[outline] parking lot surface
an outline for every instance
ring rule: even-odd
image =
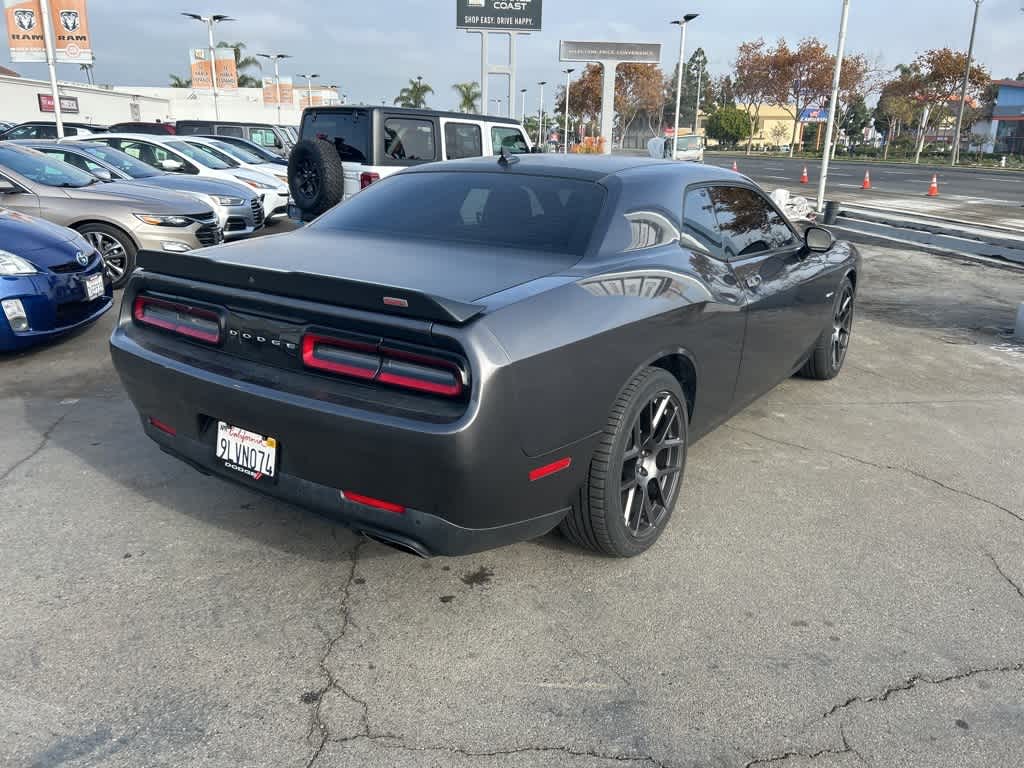
[[[617,562],[576,550],[556,535],[471,557],[422,561],[356,537],[334,522],[198,473],[162,454],[145,437],[111,367],[105,344],[114,316],[64,342],[0,362],[0,766],[484,766],[491,768],[534,766],[1018,766],[1024,749],[1024,349],[1006,334],[1024,294],[1022,274],[915,253],[866,248],[858,314],[846,370],[832,383],[791,379],[692,448],[681,502],[659,544],[643,558]]]

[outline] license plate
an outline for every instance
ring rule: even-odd
[[[93,275],[88,276],[85,281],[86,300],[91,301],[103,295],[104,291],[104,281],[102,273],[98,273]]]
[[[227,469],[239,472],[257,481],[274,479],[276,471],[276,463],[278,444],[276,439],[248,431],[219,421],[217,433],[216,456]]]

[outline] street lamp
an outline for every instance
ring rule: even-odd
[[[521,118],[523,122],[525,122],[526,112],[526,98],[527,90],[528,89],[524,88],[520,90],[522,106],[521,104]]]
[[[546,81],[539,81],[538,85],[540,88],[539,115],[538,134],[537,144],[541,146],[543,135],[543,126],[544,86],[546,85]]]
[[[316,73],[310,74],[298,74],[298,76],[306,79],[307,83],[307,106],[309,107],[313,106],[312,100],[311,81],[312,79],[316,79],[320,77],[320,75]]]
[[[214,14],[206,16],[192,13],[183,12],[182,15],[200,21],[206,25],[208,30],[208,41],[210,61],[211,81],[215,115],[215,119],[220,120],[216,77],[216,67],[214,39],[214,25],[219,22],[230,21],[235,20],[231,17],[224,14]]]
[[[278,63],[282,59],[291,58],[291,55],[280,53],[273,54],[257,53],[258,57],[265,58],[273,62],[276,90],[277,114],[277,123],[281,125],[281,95],[279,69]]]
[[[967,91],[972,63],[976,32],[980,8],[983,0],[974,0],[975,6],[966,66],[961,90],[959,110],[951,159],[951,165],[955,167],[959,160],[961,134],[965,111]]]
[[[568,68],[562,71],[567,75],[566,83],[565,106],[564,144],[564,153],[568,154],[569,119],[569,114],[571,75],[575,70],[574,68]]]
[[[823,211],[825,191],[831,155],[831,144],[835,126],[835,115],[837,106],[842,66],[847,34],[850,0],[843,0],[841,19],[833,77],[832,88],[826,128],[824,153],[819,181],[816,210],[819,214]]]
[[[499,114],[501,110],[501,104],[504,99],[498,98],[491,98],[488,100],[496,105],[496,110],[495,114]]]
[[[697,18],[700,14],[692,13],[688,13],[683,18],[670,22],[680,27],[680,46],[677,79],[677,87],[673,143],[673,160],[678,150],[678,142],[682,80],[684,64],[684,57],[686,30],[686,25],[691,21]]]

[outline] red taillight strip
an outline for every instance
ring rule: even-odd
[[[176,429],[173,427],[153,417],[149,417],[148,420],[149,424],[155,428],[171,436],[176,436]]]
[[[565,457],[530,471],[529,474],[529,480],[532,482],[564,470],[571,466],[571,457]]]
[[[380,352],[384,359],[389,358],[406,361],[450,372],[454,380],[452,384],[446,384],[399,375],[382,369],[378,377],[381,382],[447,396],[458,396],[463,391],[462,372],[454,362],[445,359],[394,348],[382,346]]]
[[[403,514],[407,508],[401,505],[348,491],[343,491],[342,494],[346,500],[374,508],[398,514]]]
[[[379,359],[377,365],[374,369],[362,368],[316,357],[316,348],[318,344],[346,349],[366,354],[377,355],[377,347],[370,344],[345,340],[313,334],[308,334],[302,337],[302,359],[305,366],[311,368],[367,380],[374,379],[379,371]]]
[[[458,396],[463,389],[457,379],[454,384],[448,385],[435,382],[407,377],[383,371],[376,377],[379,382],[436,394],[451,396]]]
[[[221,342],[220,318],[217,313],[209,310],[188,305],[141,295],[135,298],[133,305],[133,317],[137,322],[208,343],[217,344]],[[158,307],[182,314],[211,321],[217,324],[217,330],[215,334],[180,323],[146,314],[145,310],[147,306]]]

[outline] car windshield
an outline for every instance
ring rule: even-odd
[[[375,184],[328,212],[310,227],[318,229],[364,232],[419,240],[424,239],[470,243],[581,256],[585,250],[595,226],[604,198],[604,188],[594,183],[573,179],[484,172],[426,172],[396,175]]]
[[[243,150],[260,158],[257,162],[278,161],[281,157],[260,146],[242,139],[228,141],[223,137],[217,137],[217,141],[226,145]]]
[[[217,152],[202,148],[184,141],[167,142],[167,146],[179,152],[202,166],[216,170],[222,170],[239,167],[239,163],[228,156],[220,156]]]
[[[36,150],[21,148],[0,147],[0,165],[34,182],[53,187],[81,188],[97,183],[98,179],[92,175],[64,162],[50,158]]]
[[[253,152],[238,146],[214,139],[207,140],[212,147],[203,144],[203,148],[211,151],[218,150],[240,162],[258,164],[263,163],[264,159],[260,157]]]
[[[119,150],[103,145],[81,142],[80,149],[85,153],[116,168],[134,179],[148,178],[163,175],[160,171]]]

